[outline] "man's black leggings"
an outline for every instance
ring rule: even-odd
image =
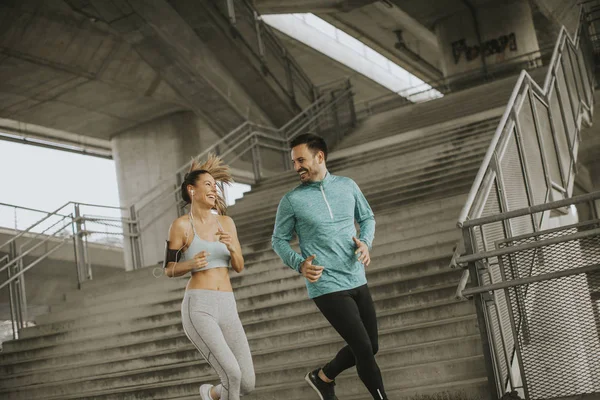
[[[373,398],[378,400],[387,399],[384,389],[380,370],[374,357],[378,350],[378,334],[376,314],[368,286],[366,284],[357,288],[323,295],[313,299],[320,311],[345,341],[347,345],[338,352],[334,359],[323,367],[323,373],[330,379],[334,379],[343,371],[356,365],[358,374]]]

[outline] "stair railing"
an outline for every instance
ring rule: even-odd
[[[135,249],[137,234],[136,221],[119,216],[124,210],[118,207],[69,202],[50,212],[1,203],[0,208],[11,209],[16,213],[19,209],[42,217],[23,230],[16,224],[14,232],[8,240],[0,245],[0,268],[0,276],[6,276],[5,280],[0,280],[0,290],[8,287],[9,305],[14,339],[18,339],[19,331],[24,328],[29,320],[27,310],[27,298],[25,280],[25,273],[69,244],[73,244],[73,257],[79,285],[85,281],[93,279],[92,259],[90,250],[92,243],[123,247],[125,241],[129,241],[129,248]],[[139,252],[131,252],[131,257],[139,257]],[[111,241],[107,238],[118,238]],[[136,258],[132,262],[137,263]]]
[[[565,201],[571,196],[577,169],[577,157],[582,128],[591,124],[594,101],[593,95],[595,84],[593,50],[589,35],[586,14],[582,8],[579,27],[573,39],[564,27],[560,31],[543,86],[539,86],[525,70],[521,73],[459,217],[458,226],[463,232],[463,240],[457,245],[450,267],[461,267],[465,269],[457,290],[457,296],[463,298],[467,284],[476,287],[502,282],[505,273],[495,256],[484,262],[473,260],[472,255],[495,250],[498,244],[519,236],[532,235],[543,230],[550,215],[550,209],[536,209],[554,201]],[[519,325],[521,321],[510,320],[503,299],[480,291],[471,292],[476,306],[489,382],[493,396],[501,397],[507,390],[521,389],[522,365],[517,365],[515,344],[503,341],[515,324]],[[480,221],[500,215],[527,209],[532,211],[513,218],[500,218],[495,222],[483,225]]]

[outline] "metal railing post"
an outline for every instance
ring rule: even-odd
[[[79,284],[83,283],[86,279],[85,271],[87,262],[86,259],[86,254],[83,241],[83,227],[80,210],[79,204],[75,203],[74,206],[74,224],[75,230],[74,235],[76,246],[76,260],[79,280]]]
[[[18,279],[20,298],[21,320],[21,324],[23,329],[25,327],[28,319],[27,304],[27,299],[25,281],[25,274],[23,273]],[[24,267],[22,258],[17,264],[17,268],[18,272],[23,271]]]
[[[75,218],[71,218],[71,226],[73,245],[74,257],[75,265],[77,276],[78,288],[80,288],[84,277],[81,276],[80,263],[79,259],[81,256],[79,249],[77,230],[75,222]]]
[[[236,24],[236,20],[234,4],[234,0],[226,0],[227,4],[228,16],[231,24],[234,25]]]
[[[488,380],[488,387],[492,399],[497,398],[500,393],[497,384],[496,376],[494,368],[494,360],[492,355],[491,346],[487,325],[485,302],[482,295],[478,293],[478,296],[473,295],[473,300],[476,310],[477,320],[481,338],[484,358]],[[475,250],[472,240],[469,228],[463,228],[463,238],[465,246],[465,250],[466,254],[474,254]],[[475,262],[469,262],[468,267],[472,283],[476,286],[481,286],[479,273]]]
[[[9,299],[9,303],[11,319],[11,326],[13,333],[13,338],[14,340],[18,339],[19,335],[18,334],[19,330],[18,323],[17,319],[18,319],[15,299],[14,286],[12,282],[8,285]],[[10,280],[12,276],[11,272],[12,268],[8,266],[7,271],[7,280]]]
[[[251,147],[252,145],[252,158],[253,170],[255,179],[258,183],[262,178],[262,169],[261,167],[262,163],[259,145],[259,141],[258,136],[254,135],[251,140],[252,142]]]
[[[134,270],[138,269],[142,267],[141,254],[140,241],[141,243],[141,235],[139,227],[139,220],[136,215],[135,205],[131,205],[130,210],[129,209],[130,221],[128,225],[130,237],[131,248],[132,264]]]

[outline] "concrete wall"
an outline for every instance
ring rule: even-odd
[[[538,42],[534,26],[530,7],[528,2],[523,0],[513,0],[513,1],[489,3],[478,7],[475,12],[482,43],[484,48],[494,49],[485,54],[485,61],[487,65],[492,65],[539,50]],[[445,77],[483,68],[483,64],[473,15],[467,8],[439,21],[436,27],[436,31],[443,55],[443,67]]]

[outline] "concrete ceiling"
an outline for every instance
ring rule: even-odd
[[[419,21],[389,1],[370,1],[366,0],[342,1],[320,1],[304,0],[289,2],[277,2],[273,0],[254,0],[257,7],[262,14],[281,13],[302,13],[311,12],[364,43],[418,77],[426,81],[436,80],[442,78],[441,65],[441,56],[437,40],[434,33]],[[399,44],[398,30],[402,32],[402,45]]]
[[[0,118],[25,122],[102,139],[108,139],[113,135],[128,128],[165,114],[184,109],[185,104],[166,82],[124,42],[117,37],[96,26],[86,18],[77,17],[62,1],[39,2],[25,1],[21,2],[3,2],[0,6],[0,101]]]

